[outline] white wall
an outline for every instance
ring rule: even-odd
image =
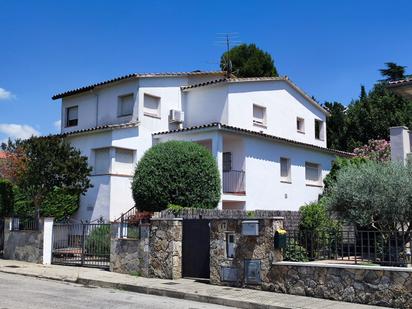
[[[232,83],[228,84],[229,90],[228,116],[229,114],[228,124],[234,126],[256,131],[263,131],[264,133],[315,145],[326,147],[326,115],[307,100],[295,90],[285,81],[272,81],[264,82],[261,81],[257,82],[250,82]],[[255,104],[266,107],[267,121],[267,128],[253,125],[253,104]],[[324,140],[319,140],[315,139],[315,118],[324,122]],[[296,125],[297,117],[305,119],[305,134],[297,132]]]
[[[246,165],[246,206],[247,210],[259,209],[278,210],[298,210],[300,206],[318,199],[318,195],[322,192],[323,188],[306,185],[305,176],[305,162],[317,163],[321,165],[322,169],[322,177],[325,177],[330,170],[332,161],[336,158],[334,155],[285,144],[269,142],[259,138],[246,137],[244,143],[245,143]],[[280,183],[280,157],[290,158],[291,162],[291,183]]]
[[[227,123],[228,119],[227,110],[227,86],[218,85],[216,86],[195,88],[189,91],[184,93],[183,102],[184,100],[185,121],[184,126],[187,127],[201,125],[216,122]]]

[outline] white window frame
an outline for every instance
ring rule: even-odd
[[[111,147],[104,147],[102,148],[97,148],[92,150],[93,152],[93,168],[92,175],[106,175],[111,173],[112,166],[111,151]],[[107,151],[108,155],[108,162],[107,170],[98,170],[97,167],[97,155],[95,154],[100,151]]]
[[[291,183],[291,162],[290,158],[284,157],[280,157],[279,161],[280,169],[280,181],[284,183]],[[286,176],[282,176],[282,160],[284,164],[286,162],[287,174]]]
[[[264,106],[257,104],[253,104],[252,116],[253,120],[253,125],[254,125],[262,127],[266,127],[267,125],[267,108]],[[254,117],[255,107],[257,108],[261,108],[263,111],[263,119],[259,119]]]
[[[314,124],[314,131],[315,139],[323,141],[324,139],[324,121],[323,121],[319,119],[315,119]],[[316,124],[319,123],[319,137],[316,136]]]
[[[133,93],[130,93],[126,94],[118,96],[118,117],[122,117],[131,116],[133,115],[134,103],[135,98]],[[131,96],[132,98],[132,104],[131,111],[128,113],[123,113],[123,103],[125,103],[126,102],[122,101],[124,98],[128,97]]]
[[[305,134],[305,119],[301,117],[297,117],[296,122],[296,128],[298,133],[302,133]],[[299,130],[299,123],[301,123],[301,127]]]
[[[78,105],[76,105],[72,106],[66,107],[65,112],[65,127],[73,127],[78,126],[79,120],[79,110]],[[76,108],[77,110],[77,118],[75,119],[69,119],[69,110]],[[69,125],[69,121],[71,121],[72,120],[76,120],[76,124]]]
[[[153,117],[151,118],[156,118],[160,119],[161,117],[161,97],[147,93],[144,93],[143,96],[143,112],[144,116]],[[156,112],[156,114],[145,111],[145,99],[147,96],[158,100],[157,114]]]
[[[305,162],[305,182],[307,186],[313,186],[322,187],[322,169],[321,164],[312,162]],[[316,169],[317,175],[318,180],[314,180],[308,179],[308,168]]]

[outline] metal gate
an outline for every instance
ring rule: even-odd
[[[3,256],[4,246],[4,218],[0,218],[0,256]]]
[[[58,224],[53,225],[53,240],[52,263],[57,264],[73,266],[82,266],[104,268],[109,268],[110,256],[110,224]]]
[[[200,278],[210,278],[210,220],[195,220],[189,219],[187,220],[183,220],[182,254],[182,273],[183,277]]]

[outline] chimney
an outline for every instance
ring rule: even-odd
[[[408,128],[403,126],[397,127],[391,127],[390,130],[391,157],[392,160],[401,162],[406,163],[408,153],[412,152],[411,151],[411,140],[412,136]]]

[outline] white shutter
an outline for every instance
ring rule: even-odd
[[[280,166],[281,180],[284,181],[290,181],[290,159],[286,158],[280,158]]]
[[[151,95],[145,94],[144,97],[144,114],[147,115],[151,116],[160,117],[160,97],[156,97]]]
[[[253,105],[253,122],[257,124],[260,124],[265,125],[266,121],[266,108],[261,106],[255,105]]]
[[[105,174],[109,173],[110,163],[110,153],[109,148],[104,148],[102,149],[95,149],[94,152],[95,154],[94,171],[95,174]]]
[[[134,102],[134,98],[133,94],[128,94],[130,95],[121,96],[119,99],[119,116],[123,116],[132,115],[133,113]]]
[[[305,174],[306,182],[310,184],[314,184],[319,185],[321,184],[321,178],[320,165],[318,164],[306,162],[305,165]]]

